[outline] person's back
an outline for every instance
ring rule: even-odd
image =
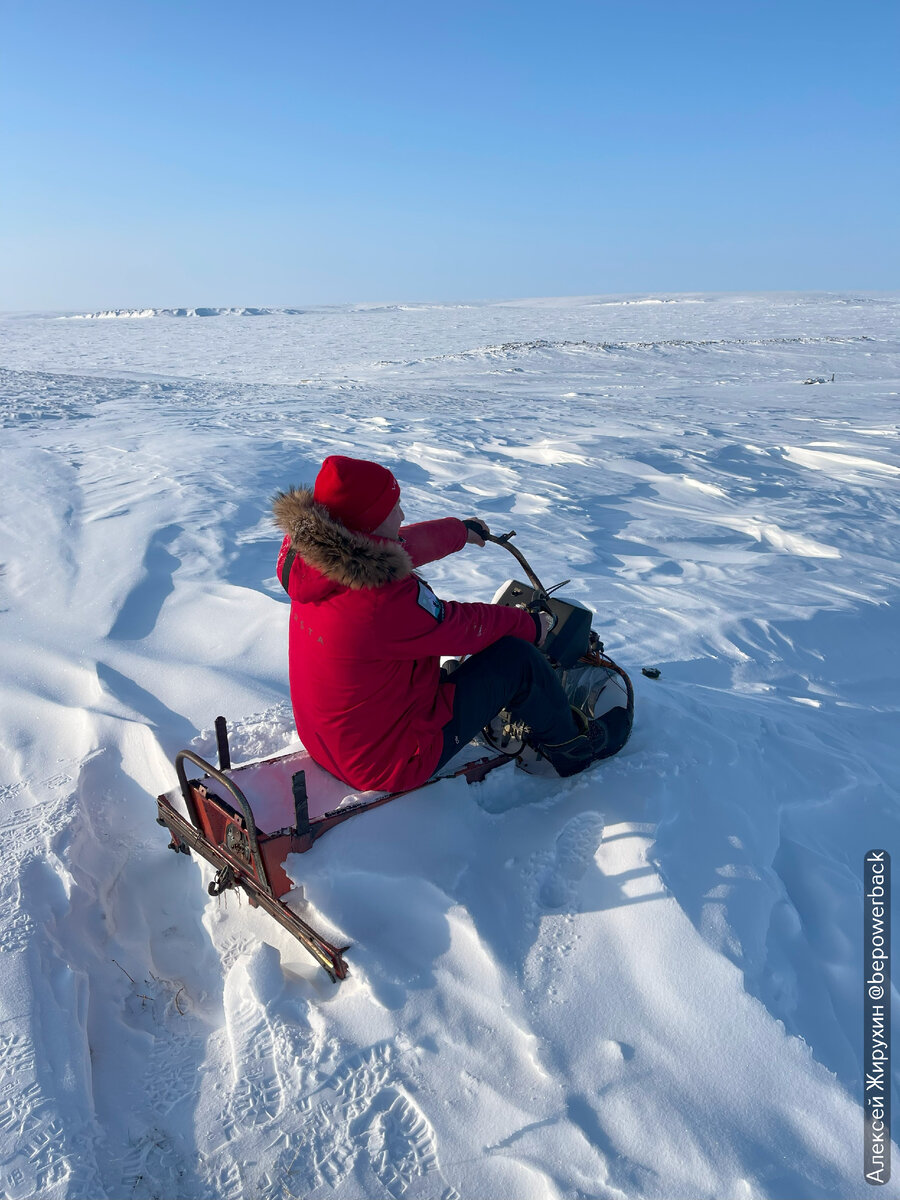
[[[546,741],[571,739],[575,727],[566,701],[550,668],[533,647],[544,633],[540,621],[525,610],[488,604],[466,604],[440,600],[416,572],[417,567],[461,549],[468,542],[484,543],[476,531],[479,523],[447,518],[404,526],[398,486],[390,471],[376,464],[335,455],[324,462],[313,490],[299,487],[276,495],[272,507],[284,535],[277,574],[292,600],[289,643],[290,687],[297,731],[306,748],[320,765],[359,789],[403,790],[421,785],[464,737],[466,741],[519,691],[542,701],[533,713],[550,734]],[[450,681],[441,677],[440,655],[473,655]],[[502,683],[495,702],[486,683]],[[499,649],[490,661],[484,656],[489,646]],[[485,700],[462,703],[470,692]],[[492,710],[482,719],[479,703]]]

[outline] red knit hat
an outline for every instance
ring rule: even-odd
[[[328,508],[330,515],[351,530],[370,533],[384,521],[399,501],[400,491],[399,485],[390,470],[374,462],[336,455],[325,459],[314,485],[314,500]]]

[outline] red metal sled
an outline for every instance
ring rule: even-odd
[[[241,784],[262,767],[286,767],[288,771],[306,756],[294,754],[230,769],[223,717],[216,720],[222,766],[218,769],[190,750],[179,751],[175,764],[187,818],[174,807],[171,794],[158,796],[158,822],[171,831],[170,849],[184,853],[194,850],[218,871],[208,890],[214,896],[234,887],[244,890],[252,905],[262,907],[305,946],[335,982],[346,977],[348,967],[342,955],[349,948],[332,945],[297,915],[280,899],[294,886],[283,868],[288,854],[307,852],[322,834],[351,817],[410,793],[400,792],[370,794],[310,819],[305,769],[290,773],[293,820],[290,825],[267,832],[260,829]],[[503,753],[479,758],[427,781],[464,776],[470,783],[482,780],[491,770],[513,760]],[[188,779],[185,763],[192,763],[204,773],[203,779]]]

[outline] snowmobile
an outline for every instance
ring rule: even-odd
[[[321,936],[282,900],[294,886],[283,867],[288,854],[308,852],[323,834],[343,822],[412,792],[356,792],[316,764],[304,749],[232,767],[225,718],[215,720],[219,764],[215,767],[189,748],[178,752],[174,762],[179,787],[158,797],[158,822],[171,832],[170,850],[190,855],[192,849],[215,868],[216,875],[207,887],[213,897],[231,889],[242,889],[252,905],[263,908],[297,939],[335,982],[347,976],[346,946],[336,946]],[[493,603],[521,606],[533,612],[547,612],[554,618],[541,650],[556,670],[571,702],[599,733],[597,758],[607,758],[625,746],[633,723],[634,697],[629,675],[606,654],[587,608],[557,594],[570,580],[545,588],[512,540],[516,531],[498,536],[488,534],[485,539],[513,553],[529,581],[508,580],[494,596]],[[462,775],[470,784],[482,781],[491,771],[512,763],[531,770],[541,756],[528,743],[528,731],[504,711],[476,739],[422,786]],[[187,763],[204,772],[201,779],[188,778]]]

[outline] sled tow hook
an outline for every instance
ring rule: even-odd
[[[217,896],[229,888],[235,885],[236,879],[232,868],[229,863],[218,870],[215,879],[208,884],[208,894],[211,896]]]

